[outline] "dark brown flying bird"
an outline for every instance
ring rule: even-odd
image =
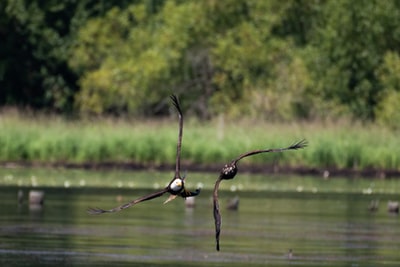
[[[216,239],[216,250],[218,251],[220,250],[219,241],[221,225],[221,217],[219,208],[218,197],[218,191],[219,185],[222,180],[229,180],[234,178],[238,170],[237,165],[238,161],[246,157],[262,153],[273,152],[282,152],[288,150],[295,150],[303,148],[307,146],[307,140],[302,140],[288,147],[284,148],[271,149],[259,150],[252,151],[242,154],[241,155],[224,166],[221,171],[219,177],[216,182],[213,193],[213,207],[214,205],[213,211],[215,223],[215,227],[216,233],[215,235]]]
[[[89,214],[99,214],[106,213],[117,212],[130,207],[138,203],[162,196],[166,193],[170,193],[169,198],[163,203],[166,203],[174,199],[178,196],[184,198],[196,196],[200,193],[200,189],[198,189],[194,192],[186,191],[184,184],[185,180],[185,176],[181,178],[180,171],[180,165],[181,149],[183,130],[183,117],[180,105],[178,100],[175,95],[171,95],[171,99],[174,105],[178,112],[179,116],[179,130],[177,146],[176,160],[175,173],[174,177],[171,181],[166,187],[161,190],[133,200],[127,203],[109,210],[106,210],[98,208],[89,208],[88,211]]]

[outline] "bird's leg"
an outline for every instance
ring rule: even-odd
[[[178,196],[176,195],[171,194],[168,198],[169,199],[165,200],[163,204],[167,204],[169,202],[173,200]]]

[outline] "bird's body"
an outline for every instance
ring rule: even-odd
[[[237,172],[237,169],[236,162],[232,162],[229,164],[225,164],[220,173],[220,177],[221,181],[223,179],[225,180],[232,179],[236,176]]]
[[[174,105],[178,112],[179,118],[179,130],[177,146],[176,160],[175,169],[175,173],[174,177],[166,187],[160,190],[147,195],[136,199],[112,209],[106,210],[99,208],[89,208],[87,213],[93,214],[97,214],[117,212],[123,210],[141,202],[153,199],[161,196],[169,192],[170,196],[164,203],[166,203],[174,199],[178,196],[184,198],[196,196],[200,193],[200,189],[195,190],[197,191],[192,192],[185,189],[185,177],[181,177],[180,172],[180,166],[181,148],[183,132],[183,117],[181,109],[177,98],[175,95],[171,95],[171,99]]]
[[[218,199],[218,192],[219,186],[222,180],[228,180],[233,179],[236,175],[238,171],[237,165],[238,161],[246,157],[262,153],[275,152],[282,152],[288,150],[295,150],[300,149],[306,147],[307,143],[304,139],[301,141],[296,143],[288,147],[284,148],[272,149],[256,150],[248,152],[242,154],[232,161],[224,166],[221,170],[220,174],[215,184],[213,194],[213,212],[215,224],[215,228],[216,234],[215,232],[216,242],[216,248],[219,252],[220,247],[219,245],[219,241],[221,225],[221,218]]]

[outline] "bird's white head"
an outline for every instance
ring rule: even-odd
[[[170,185],[170,189],[175,192],[179,192],[183,187],[183,183],[184,184],[182,179],[178,178],[177,178],[173,180]]]

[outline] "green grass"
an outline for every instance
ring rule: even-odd
[[[260,155],[245,159],[241,164],[278,164],[282,166],[318,168],[345,168],[359,170],[368,168],[400,170],[400,133],[373,125],[364,126],[347,122],[331,123],[315,123],[281,124],[258,121],[222,122],[217,120],[203,123],[190,119],[185,121],[182,151],[182,161],[186,163],[205,164],[224,164],[241,153],[254,149],[285,147],[304,138],[308,140],[309,145],[305,150],[266,155]],[[144,164],[173,164],[175,160],[177,133],[177,120],[173,118],[161,121],[151,121],[112,119],[105,119],[69,121],[56,116],[23,116],[19,113],[8,112],[0,114],[0,162],[19,161],[51,163],[120,162],[132,162]]]

